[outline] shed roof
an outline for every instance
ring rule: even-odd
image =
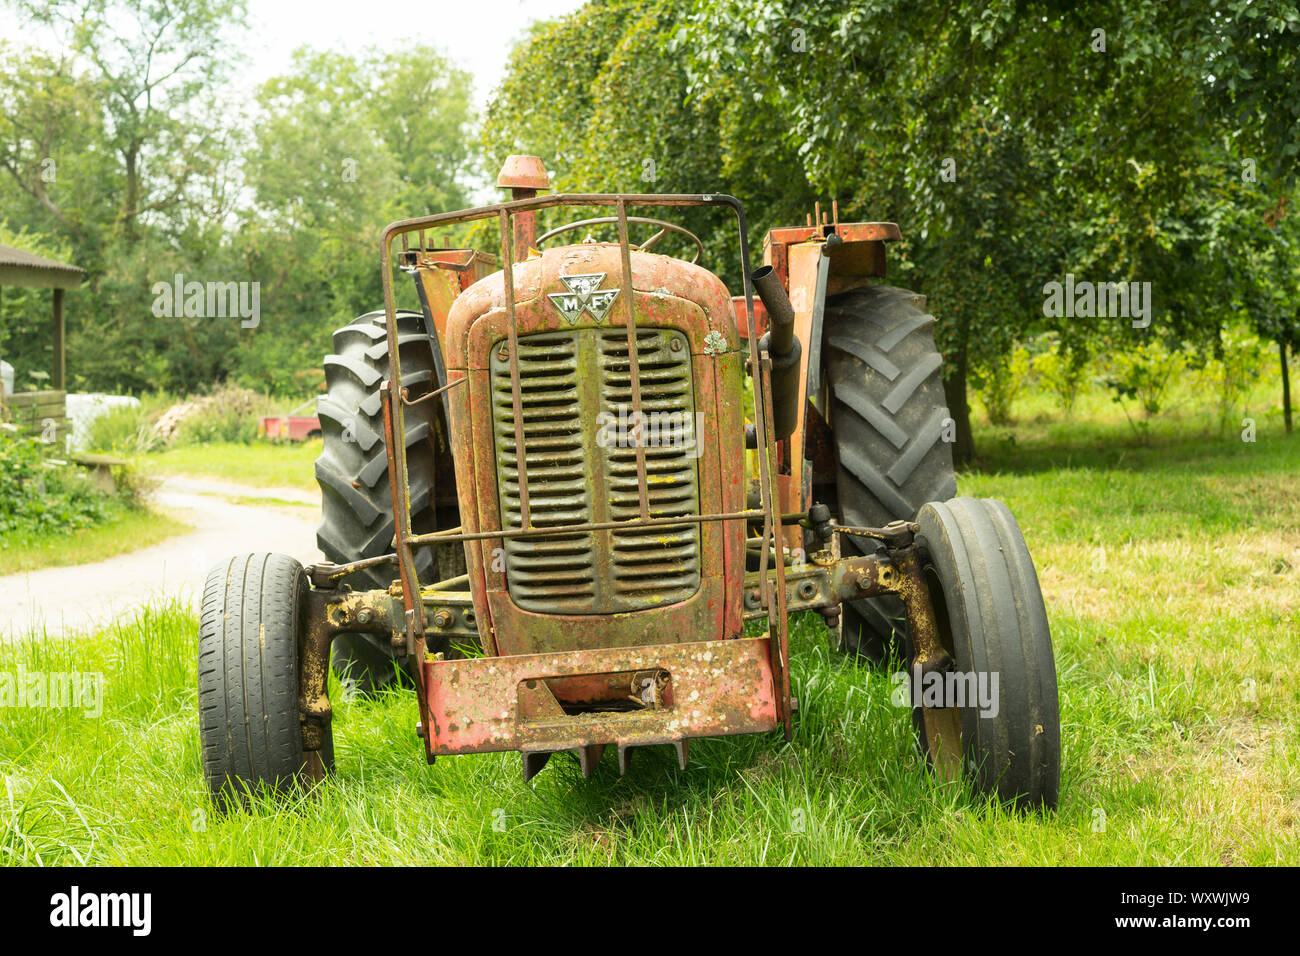
[[[66,289],[78,286],[84,279],[86,271],[76,266],[55,261],[12,246],[0,245],[0,286],[22,286]]]

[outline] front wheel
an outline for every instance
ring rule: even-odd
[[[1047,617],[1034,566],[1017,523],[1005,504],[991,499],[957,498],[924,505],[916,518],[920,528],[916,541],[937,621],[939,642],[951,661],[948,672],[911,673],[913,713],[922,752],[941,776],[953,777],[964,771],[979,792],[1022,809],[1054,809],[1057,803],[1060,772],[1060,724],[1056,674]]]
[[[251,794],[268,791],[278,796],[333,771],[335,764],[330,726],[323,727],[320,751],[304,751],[299,708],[298,636],[305,610],[306,580],[301,563],[287,556],[262,553],[232,558],[208,572],[201,607],[198,658],[200,737],[204,774],[214,800],[223,811],[247,806]]]

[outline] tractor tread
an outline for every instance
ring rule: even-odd
[[[948,414],[941,376],[942,359],[934,344],[935,317],[924,311],[925,297],[898,287],[869,285],[827,299],[825,313],[822,366],[829,388],[829,420],[838,456],[836,490],[841,520],[850,525],[880,527],[894,520],[912,520],[923,503],[954,497],[956,488],[950,445],[942,439]],[[907,638],[901,602],[889,596],[854,602],[844,610],[844,648],[871,657],[881,658],[896,638]],[[871,553],[876,545],[870,540],[848,539],[846,550]]]
[[[361,316],[333,334],[335,354],[325,357],[327,394],[319,404],[324,446],[314,469],[322,494],[322,519],[317,530],[317,545],[328,560],[341,564],[392,552],[395,531],[379,387],[389,373],[389,349],[384,311],[374,311]],[[431,483],[439,454],[436,418],[440,413],[437,402],[425,402],[404,407],[412,527],[416,532],[432,530],[436,525]],[[333,661],[335,672],[365,692],[387,684],[398,675],[389,641],[375,635],[343,634],[335,639]],[[433,342],[425,330],[421,314],[400,310],[396,316],[403,385],[413,400],[435,388]],[[354,572],[344,582],[359,590],[387,587],[396,576],[396,567],[387,564]],[[415,550],[415,565],[422,583],[439,578],[439,551],[460,549],[460,545]],[[463,552],[442,557],[443,564],[463,559]]]

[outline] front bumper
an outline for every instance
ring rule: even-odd
[[[455,660],[425,659],[424,679],[429,727],[424,732],[428,756],[514,750],[527,754],[581,749],[614,744],[620,748],[680,742],[686,739],[763,732],[780,726],[768,637]],[[587,710],[581,702],[584,696],[610,701],[606,690],[623,682],[628,688],[626,710]]]

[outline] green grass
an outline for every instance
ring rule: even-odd
[[[32,571],[43,568],[84,564],[96,562],[153,545],[173,536],[191,530],[190,526],[166,515],[152,511],[131,509],[111,505],[109,520],[90,528],[54,533],[14,532],[0,536],[0,575]]]
[[[292,488],[316,494],[319,490],[314,477],[314,464],[323,446],[319,439],[298,443],[275,443],[260,441],[247,444],[233,442],[181,445],[161,452],[148,454],[139,459],[140,468],[152,474],[183,474],[216,478],[257,487]]]
[[[0,855],[13,863],[178,864],[1145,864],[1149,865],[1300,864],[1300,488],[1300,436],[1287,438],[1265,413],[1253,445],[1191,417],[1162,419],[1141,435],[1104,402],[1068,420],[1021,402],[1014,443],[984,427],[979,467],[959,477],[961,494],[1001,496],[1018,516],[1038,566],[1054,636],[1063,721],[1063,779],[1058,812],[1022,817],[978,800],[962,786],[934,782],[913,751],[909,715],[889,705],[889,677],[830,652],[819,618],[805,614],[792,626],[794,694],[801,700],[792,744],[770,735],[693,742],[685,773],[666,746],[638,751],[628,777],[619,778],[610,753],[589,781],[561,754],[529,785],[521,781],[517,754],[464,756],[424,765],[413,732],[417,711],[409,694],[346,701],[332,680],[338,773],[311,796],[223,819],[207,804],[198,751],[194,657],[196,621],[187,607],[152,608],[86,639],[0,646],[0,671],[102,671],[107,679],[102,716],[52,709],[0,709]]]

